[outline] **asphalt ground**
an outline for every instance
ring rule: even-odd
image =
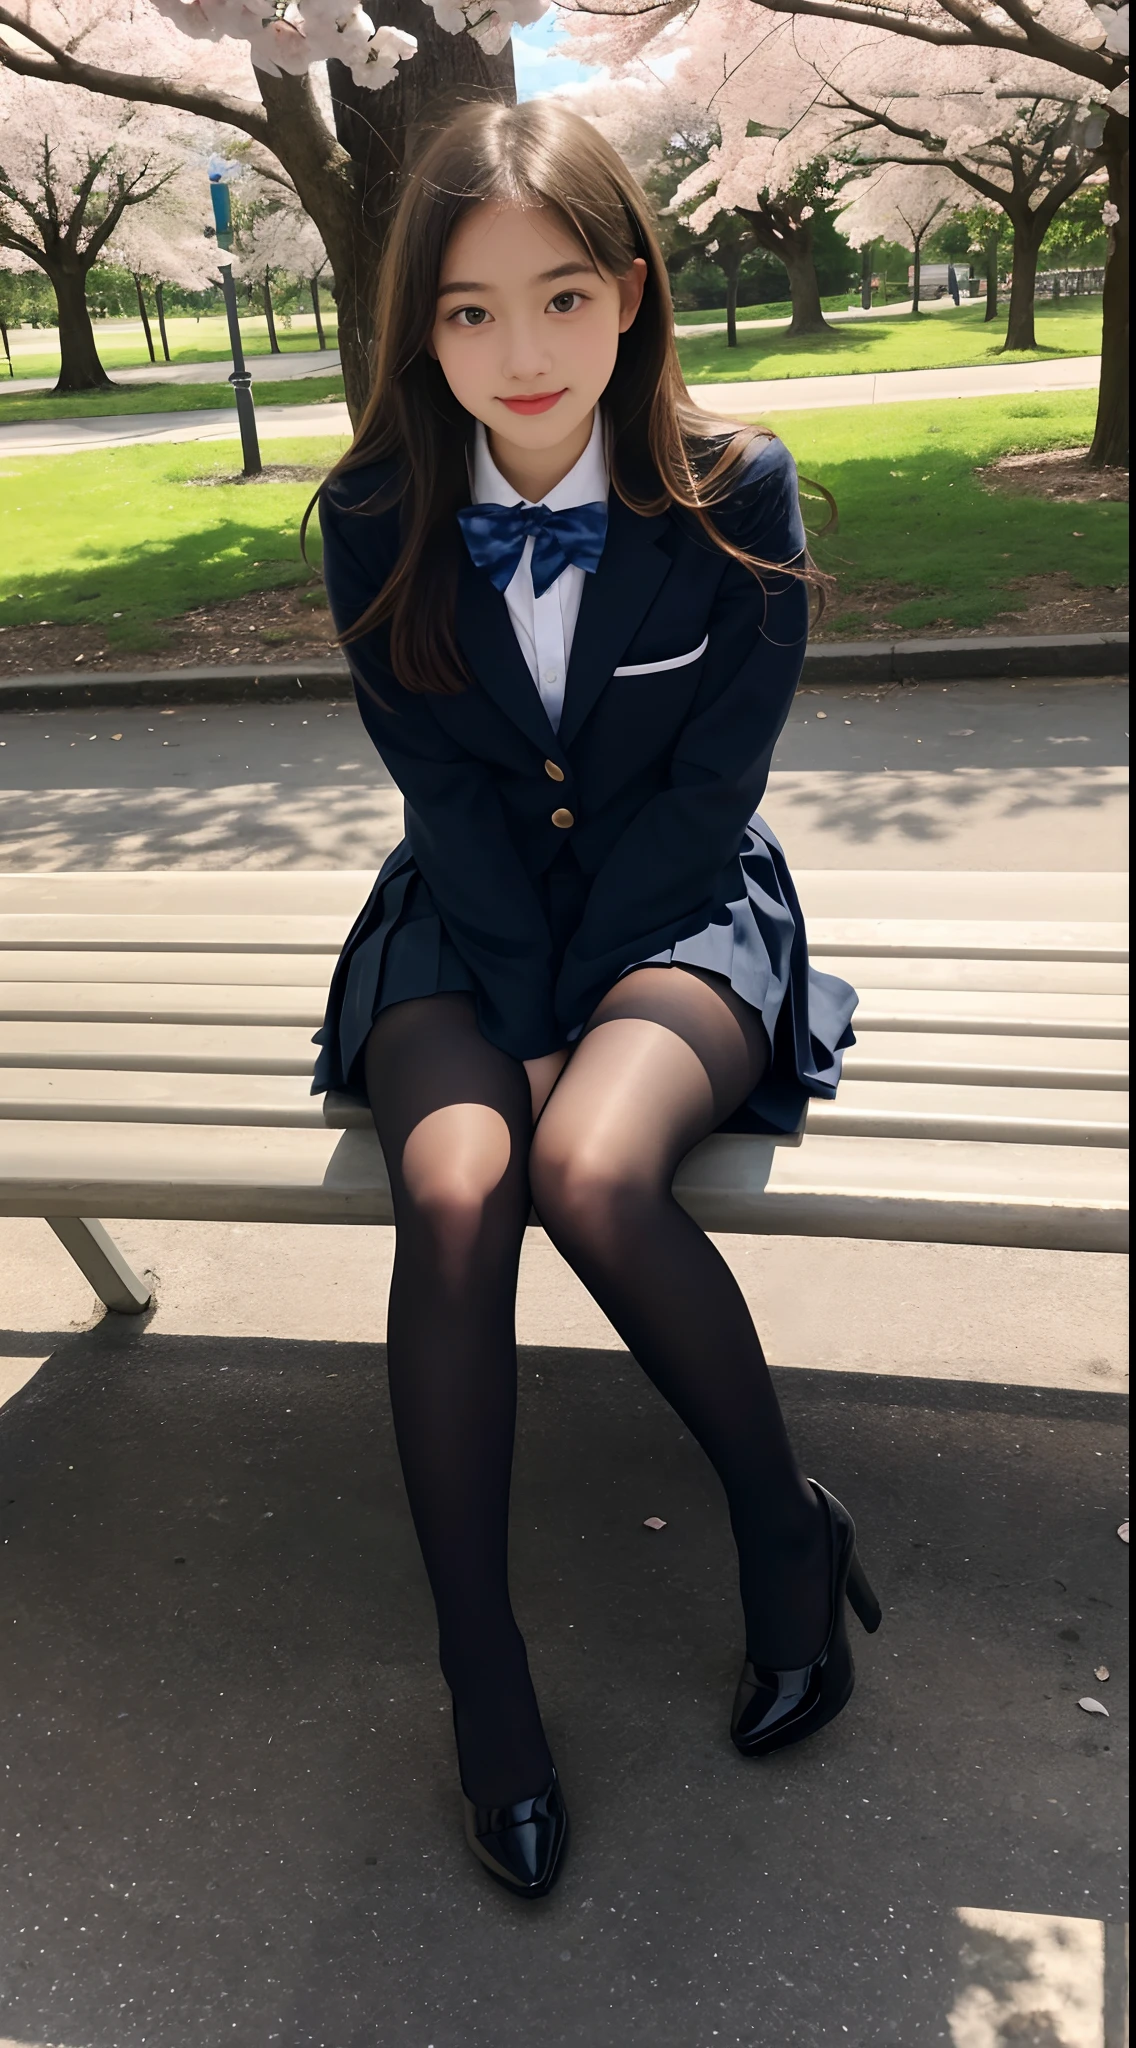
[[[799,693],[781,737],[763,810],[796,867],[1107,869],[1127,864],[1127,690],[1119,681],[807,686]],[[209,704],[168,709],[5,711],[0,718],[1,865],[5,870],[87,866],[377,866],[401,832],[401,805],[349,702],[276,705]]]
[[[764,1766],[737,1759],[725,1733],[741,1642],[725,1511],[703,1458],[539,1235],[531,1234],[520,1286],[521,1423],[514,1505],[515,1591],[575,1829],[558,1891],[528,1910],[482,1879],[462,1845],[445,1693],[435,1668],[431,1615],[390,1438],[383,1355],[390,1232],[128,1223],[114,1229],[135,1267],[157,1269],[157,1308],[144,1319],[96,1318],[91,1294],[42,1222],[2,1224],[0,1714],[7,1788],[0,1810],[0,2048],[260,2048],[482,2048],[715,2048],[876,2048],[1119,2048],[1126,2038],[1122,1813],[1125,1727],[1123,1261],[1110,1257],[794,1240],[723,1240],[763,1329],[802,1462],[851,1506],[886,1615],[878,1636],[856,1638],[859,1688],[845,1716],[815,1741]],[[1124,707],[1119,685],[981,685],[803,695],[781,741],[767,811],[796,866],[1114,868],[1124,864]],[[0,724],[6,867],[370,864],[397,832],[397,807],[346,706],[5,715]]]

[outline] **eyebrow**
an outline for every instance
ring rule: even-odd
[[[572,261],[539,274],[535,282],[548,283],[573,275],[586,274],[598,275],[596,267],[588,261]],[[455,293],[490,291],[492,287],[481,281],[456,281],[439,287],[438,298]]]

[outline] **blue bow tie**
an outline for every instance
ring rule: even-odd
[[[510,583],[519,565],[528,535],[534,536],[531,570],[535,597],[541,597],[570,562],[591,574],[598,568],[606,537],[608,510],[606,502],[594,502],[557,511],[540,504],[507,506],[487,502],[458,510],[457,515],[471,558],[477,567],[486,569],[494,586],[502,593]]]

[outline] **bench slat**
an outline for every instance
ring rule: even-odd
[[[1117,1252],[1127,1248],[1127,1164],[1122,1152],[1102,1149],[807,1136],[798,1149],[735,1136],[710,1139],[685,1161],[675,1185],[679,1198],[704,1227],[717,1231],[860,1237]],[[381,1152],[372,1133],[151,1125],[15,1121],[0,1124],[0,1214],[338,1223],[390,1223],[390,1197]]]
[[[339,869],[238,867],[223,869],[78,869],[0,874],[0,912],[200,913],[335,915],[351,920],[373,886],[375,868]],[[1035,919],[1040,913],[1061,921],[1078,920],[1091,905],[1095,917],[1122,921],[1128,914],[1128,877],[1121,871],[842,869],[794,869],[794,879],[806,918]]]
[[[868,1081],[963,1083],[975,1086],[1127,1090],[1129,1083],[1129,1057],[1127,1040],[989,1035],[976,1033],[870,1031],[844,1055],[843,1082]]]
[[[308,1027],[81,1023],[49,1022],[35,1024],[0,1022],[0,1068],[99,1068],[124,1072],[176,1072],[311,1075],[315,1054]]]
[[[0,915],[0,946],[31,950],[152,950],[170,954],[198,951],[337,955],[352,921],[348,918],[310,915],[134,915],[65,913],[31,914],[10,912]]]
[[[1008,999],[1033,994],[1057,999],[1053,1011],[1037,1006],[1042,1015],[1063,1016],[1062,1001],[1101,1003],[1099,1014],[1109,1028],[1128,1021],[1127,974],[1124,964],[1065,960],[938,960],[897,955],[853,958],[827,955],[824,969],[852,981],[861,991],[862,1003],[890,1004],[893,991],[940,991],[952,1009],[970,992],[1005,994]],[[332,961],[265,952],[156,952],[149,949],[102,951],[95,948],[30,950],[0,947],[0,993],[6,983],[24,981],[248,986],[302,985],[326,992]]]
[[[991,920],[865,919],[808,919],[809,952],[820,961],[835,953],[852,959],[895,952],[913,958],[995,958],[1000,960],[1065,958],[1080,961],[1123,962],[1128,958],[1127,926],[1114,922],[1059,923],[1023,920],[1013,924]]]
[[[307,1025],[313,1031],[322,1020],[327,995],[324,984],[259,985],[159,981],[31,980],[0,982],[0,1021],[36,1021],[273,1024]],[[856,1033],[891,1034],[902,1032],[1010,1034],[1048,1039],[1124,1040],[1128,1035],[1126,1007],[1118,997],[990,993],[983,997],[939,991],[894,992],[865,989],[855,1016]],[[1038,1059],[1053,1058],[1039,1051]]]
[[[1127,1096],[1121,1092],[846,1081],[837,1102],[810,1103],[807,1132],[835,1135],[965,1139],[976,1143],[1123,1146],[1127,1137]],[[324,1103],[310,1095],[305,1079],[288,1075],[130,1072],[0,1068],[0,1119],[42,1119],[324,1129]],[[329,1106],[328,1121],[338,1128],[370,1129],[370,1116],[364,1105],[339,1096]]]
[[[0,981],[0,1021],[102,1023],[132,1022],[241,1025],[292,1024],[315,1030],[325,1014],[326,989],[323,985],[247,986],[243,984],[81,980]],[[1027,995],[951,996],[948,992],[913,991],[896,998],[893,992],[863,990],[854,1021],[857,1034],[938,1033],[1029,1036],[1044,1041],[1079,1037],[1091,1041],[1124,1041],[1127,1037],[1127,1021],[1118,998]],[[1056,1057],[1051,1051],[1038,1050],[1035,1059],[1044,1062]]]
[[[305,914],[248,916],[232,914],[142,915],[7,912],[0,915],[0,946],[32,950],[88,947],[119,950],[282,952],[305,954],[338,952],[350,920]],[[809,920],[810,951],[820,960],[829,954],[852,958],[899,954],[912,957],[1122,962],[1127,959],[1127,928],[1115,921],[1069,922],[910,919],[814,918]]]
[[[296,1025],[313,1032],[323,1019],[327,993],[325,986],[255,986],[212,984],[31,981],[0,983],[0,1022],[72,1022],[77,1026],[95,1023],[230,1024],[243,1026]]]

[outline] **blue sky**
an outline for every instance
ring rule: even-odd
[[[556,54],[556,46],[563,36],[554,7],[535,24],[514,29],[512,38],[518,100],[526,100],[563,84],[583,81],[594,75],[594,69],[566,60]]]

